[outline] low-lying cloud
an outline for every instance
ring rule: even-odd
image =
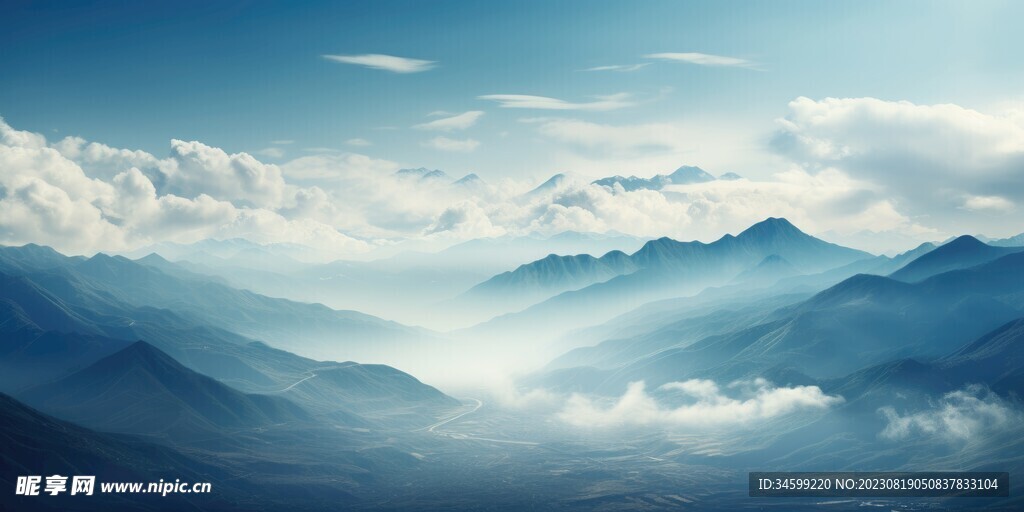
[[[911,438],[917,439],[929,438],[947,441],[970,441],[981,440],[987,435],[1020,426],[1024,420],[1024,414],[983,386],[977,385],[970,385],[962,389],[945,394],[934,406],[923,410],[901,414],[890,406],[879,409],[879,413],[887,420],[887,425],[879,435],[884,439],[896,441]]]
[[[644,381],[630,383],[625,393],[613,403],[605,404],[577,393],[570,397],[566,406],[558,415],[561,420],[578,427],[654,426],[696,428],[749,425],[755,422],[803,411],[818,411],[827,409],[843,401],[842,397],[826,395],[816,386],[776,387],[764,379],[736,382],[729,385],[727,394],[712,380],[692,379],[687,381],[667,383],[659,388],[663,399],[672,394],[687,402],[674,407],[665,405],[646,391]]]

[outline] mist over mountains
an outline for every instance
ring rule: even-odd
[[[706,495],[693,501],[696,508],[745,507],[742,472],[755,468],[806,470],[827,456],[833,469],[934,469],[950,456],[965,468],[1016,467],[1020,449],[1021,323],[1024,316],[1024,248],[991,246],[969,235],[890,256],[878,256],[812,238],[785,219],[771,218],[710,243],[572,235],[536,240],[537,246],[628,247],[595,254],[551,254],[460,282],[405,281],[436,300],[420,307],[464,318],[499,315],[468,329],[435,332],[356,312],[264,295],[235,287],[244,277],[276,273],[287,280],[262,280],[257,287],[272,295],[292,295],[285,283],[346,271],[368,283],[381,282],[398,269],[432,268],[442,281],[480,254],[533,255],[526,240],[486,240],[433,254],[395,256],[382,261],[317,263],[298,259],[302,248],[258,246],[242,240],[164,246],[160,255],[68,257],[41,245],[0,248],[0,321],[4,435],[36,447],[33,451],[4,450],[10,467],[32,468],[37,453],[63,453],[73,438],[101,449],[72,451],[98,472],[145,480],[147,465],[199,480],[195,467],[224,492],[199,507],[212,510],[267,508],[286,501],[300,509],[321,510],[341,502],[376,510],[390,500],[423,509],[446,508],[447,500],[422,497],[433,489],[459,489],[470,508],[501,499],[521,508],[556,499],[567,509],[622,505],[640,495],[654,508],[673,508],[672,486],[655,483],[684,478]],[[536,472],[511,487],[493,486],[526,463],[569,472],[561,485],[552,487]],[[720,483],[694,476],[694,467],[723,471]],[[432,476],[402,490],[394,483],[425,471]],[[646,477],[616,486],[620,472],[641,471]],[[439,389],[417,375],[448,376]],[[121,497],[120,504],[144,504],[139,498]],[[594,484],[607,489],[588,499]]]
[[[0,14],[0,512],[405,512],[705,512],[1022,511],[1024,504],[1024,54],[1020,53],[1024,2],[793,2],[500,2],[376,0],[166,3],[100,0],[85,2],[4,2]],[[862,481],[778,478],[767,497],[760,474],[917,473],[922,479]]]

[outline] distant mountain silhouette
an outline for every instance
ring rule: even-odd
[[[392,348],[397,350],[404,344],[434,339],[436,335],[422,329],[413,328],[354,311],[336,311],[319,304],[308,304],[268,297],[225,285],[222,280],[188,272],[180,267],[168,271],[169,261],[140,263],[120,256],[110,256],[100,253],[88,259],[48,257],[45,267],[32,267],[22,247],[0,247],[0,273],[27,278],[60,299],[72,309],[108,314],[123,310],[125,305],[167,309],[193,323],[201,323],[220,327],[307,355],[335,357],[337,353],[346,353],[353,358],[365,357],[368,352]],[[367,338],[375,341],[373,345],[366,343]],[[21,261],[17,266],[9,262]]]
[[[474,187],[481,186],[486,184],[483,179],[474,173],[470,173],[457,180],[453,182],[454,185],[463,186]]]
[[[592,182],[593,184],[610,187],[617,185],[622,186],[625,191],[632,191],[646,189],[659,190],[667,185],[699,183],[711,181],[717,179],[699,167],[687,166],[682,166],[669,175],[659,174],[651,178],[643,178],[635,176],[624,177],[618,175],[599,179]],[[738,179],[729,177],[723,174],[723,179]]]
[[[567,291],[528,308],[522,312],[499,317],[476,328],[491,332],[515,330],[519,326],[543,328],[575,327],[595,317],[610,316],[622,313],[644,302],[695,293],[709,286],[720,286],[773,254],[784,259],[801,273],[819,272],[873,256],[867,253],[829,243],[805,234],[785,219],[769,218],[754,225],[735,236],[727,235],[712,243],[681,242],[667,238],[653,239],[623,261],[621,254],[611,253],[597,260],[611,259],[622,260],[602,266],[582,263],[578,265],[564,264],[565,268],[581,269],[572,278],[551,276],[546,279],[556,282],[591,282],[596,283],[574,291]],[[504,285],[489,283],[484,284],[495,294],[503,292],[514,296],[536,288],[529,279],[515,280],[502,278]],[[525,276],[543,273],[542,267],[550,266],[542,260],[520,267],[515,273]],[[638,269],[607,279],[606,271],[617,268]],[[592,257],[588,255],[571,256],[580,262],[589,261]],[[602,273],[580,274],[588,269],[600,269]]]
[[[547,180],[527,193],[527,195],[533,195],[550,192],[565,184],[569,178],[564,173],[559,173],[552,176]]]
[[[872,366],[903,358],[927,361],[950,354],[968,342],[1024,314],[1024,253],[1015,253],[976,267],[946,272],[917,283],[906,283],[882,276],[857,275],[792,306],[780,308],[752,326],[732,331],[724,330],[687,346],[639,356],[621,353],[619,357],[629,363],[610,374],[604,389],[617,392],[630,380],[645,380],[651,385],[697,377],[731,380],[759,375],[780,364],[817,379],[835,378]]]
[[[698,167],[694,166],[681,166],[668,176],[672,184],[685,184],[705,182],[710,181],[714,181],[715,177]]]
[[[225,310],[233,309],[254,325],[266,320],[273,314],[261,309],[280,303],[283,314],[290,306],[300,311],[308,306],[315,318],[325,311],[328,318],[335,313],[325,308],[281,301],[235,290],[186,271],[167,261],[156,261],[165,271],[119,258],[101,257],[91,263],[97,267],[81,273],[77,267],[90,261],[82,258],[64,258],[62,266],[36,272],[27,267],[23,276],[0,275],[0,326],[0,391],[13,391],[67,376],[127,346],[133,340],[144,339],[189,368],[222,381],[248,393],[281,393],[309,410],[331,417],[341,424],[361,424],[361,411],[380,416],[387,407],[401,411],[402,425],[423,426],[459,402],[404,373],[385,366],[373,365],[361,370],[363,365],[352,363],[320,362],[276,349],[227,329],[233,323],[218,315],[216,299],[219,293]],[[343,390],[338,382],[323,377],[339,366],[351,375]],[[133,288],[124,279],[161,286],[145,297],[145,287]],[[212,311],[202,315],[188,314],[198,303],[204,303]],[[0,247],[0,256],[20,253],[18,248]],[[163,308],[134,305],[134,301],[162,304]],[[350,336],[343,329],[336,336]],[[317,372],[324,375],[306,379]]]
[[[1024,232],[1019,234],[1005,238],[987,241],[989,245],[1001,247],[1020,247],[1024,246]]]
[[[447,174],[440,170],[432,170],[421,167],[420,168],[408,169],[401,169],[395,172],[395,176],[403,178],[416,178],[422,180],[450,180]]]
[[[784,278],[798,275],[801,273],[795,267],[786,260],[780,256],[773,254],[766,257],[759,263],[755,266],[742,272],[733,279],[733,282],[750,284],[754,283],[764,285],[770,285]]]
[[[1007,247],[995,247],[988,245],[969,235],[963,235],[915,259],[899,270],[891,274],[892,278],[907,282],[915,282],[943,272],[975,266],[1024,249]]]
[[[629,256],[620,251],[612,251],[599,258],[585,254],[574,256],[560,256],[553,254],[532,263],[520,266],[514,270],[500,274],[472,288],[459,298],[462,303],[484,301],[498,310],[517,310],[564,291],[577,289],[635,271],[639,268],[632,261]]]

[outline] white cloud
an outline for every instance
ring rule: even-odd
[[[550,110],[609,111],[629,107],[635,104],[627,93],[619,93],[611,95],[596,96],[594,101],[574,103],[559,99],[541,96],[510,94],[495,94],[479,96],[478,99],[493,101],[497,102],[501,108],[518,108]]]
[[[417,129],[449,132],[455,130],[464,130],[472,126],[484,115],[484,111],[468,111],[461,114],[451,116],[420,124],[413,126]]]
[[[189,242],[209,237],[239,237],[268,242],[289,241],[317,247],[338,255],[369,250],[369,244],[342,234],[335,228],[311,217],[324,216],[324,203],[331,203],[315,188],[300,188],[284,182],[277,167],[267,166],[244,154],[234,155],[197,143],[173,142],[172,157],[161,161],[144,152],[119,149],[68,137],[48,147],[44,136],[16,130],[0,120],[0,236],[0,244],[44,243],[73,254],[124,250],[159,241]],[[135,163],[162,180],[159,187],[137,166],[118,170]],[[260,207],[233,204],[232,200],[248,204],[265,204]],[[293,217],[285,218],[277,208]]]
[[[78,164],[89,175],[96,178],[109,179],[118,173],[133,167],[144,168],[155,168],[159,166],[159,159],[145,151],[114,148],[98,142],[89,142],[79,137],[66,137],[51,146],[68,159]]]
[[[762,379],[744,383],[735,383],[729,387],[737,397],[727,396],[714,381],[695,379],[682,382],[675,382],[663,385],[659,390],[676,394],[689,402],[675,407],[666,407],[645,391],[645,386],[642,381],[630,383],[625,393],[613,403],[605,405],[593,399],[577,394],[571,396],[566,406],[559,414],[560,419],[575,426],[593,428],[628,426],[654,426],[690,428],[703,428],[753,425],[765,420],[802,411],[820,411],[842,402],[842,397],[825,395],[817,386],[776,387]]]
[[[895,441],[907,439],[933,438],[946,441],[982,441],[991,433],[1019,427],[1024,419],[1024,414],[982,386],[972,385],[946,394],[933,407],[904,415],[899,414],[893,407],[883,407],[878,411],[887,420],[887,424],[880,434],[882,438]]]
[[[684,150],[687,137],[683,130],[676,125],[665,123],[657,123],[630,125],[608,125],[572,119],[527,119],[523,121],[537,123],[539,133],[549,138],[591,150],[597,150],[603,153],[612,152],[637,152],[672,149]]]
[[[682,53],[676,53],[668,52],[644,55],[644,58],[660,60],[666,61],[681,62],[705,66],[728,67],[753,67],[754,63],[748,60],[740,58],[699,53],[690,52]]]
[[[188,197],[204,193],[220,199],[241,201],[257,206],[279,207],[285,197],[285,183],[280,170],[277,166],[263,163],[246,153],[229,154],[219,148],[211,147],[196,141],[188,142],[175,139],[171,141],[171,155],[167,165],[161,166],[161,170],[166,174],[169,191]]]
[[[639,64],[623,65],[612,65],[598,66],[585,69],[582,71],[606,71],[629,72],[636,71],[650,65],[650,63],[637,63]]]
[[[45,148],[47,144],[46,139],[43,135],[31,132],[17,130],[8,125],[4,119],[0,116],[0,143],[7,146],[14,147],[19,147],[27,149],[40,149]]]
[[[399,169],[399,164],[387,160],[377,159],[357,153],[326,153],[302,157],[286,162],[282,167],[285,176],[294,180],[321,180],[330,181],[361,176],[373,177],[386,175]]]
[[[18,184],[8,189],[6,194],[0,201],[0,241],[6,244],[19,245],[31,242],[50,245],[69,251],[80,252],[90,251],[99,240],[111,246],[122,246],[125,238],[119,228],[106,219],[99,208],[83,198],[73,198],[63,189],[38,178],[25,177],[18,180]]]
[[[450,152],[462,152],[466,153],[474,151],[480,145],[479,141],[470,138],[464,139],[455,139],[439,136],[424,142],[422,145],[429,148]]]
[[[362,138],[353,138],[346,140],[345,144],[352,146],[359,147],[363,147],[370,146],[372,143],[366,139]]]
[[[296,141],[292,140],[282,139],[276,139],[278,140],[273,140],[272,139],[271,144],[278,145],[290,145],[294,143]]]
[[[63,191],[84,221],[96,219],[83,233],[100,233],[110,224],[116,229],[93,242],[97,248],[170,238],[180,240],[220,233],[219,225],[241,232],[258,225],[287,226],[289,222],[316,222],[339,246],[354,247],[331,232],[367,239],[416,239],[434,244],[496,233],[515,235],[573,230],[603,232],[613,230],[643,236],[714,240],[726,232],[735,233],[767,216],[785,216],[811,234],[828,233],[831,241],[855,240],[866,227],[910,245],[951,235],[928,227],[946,225],[919,213],[971,215],[993,219],[1018,214],[1019,188],[980,186],[991,179],[1011,179],[1015,139],[998,130],[974,128],[988,144],[973,144],[995,164],[980,174],[957,170],[961,162],[931,164],[932,181],[954,183],[945,210],[923,209],[921,200],[899,192],[913,187],[894,176],[906,169],[885,158],[902,151],[899,164],[918,156],[912,129],[909,144],[890,144],[854,129],[855,119],[873,119],[878,113],[829,122],[842,104],[814,114],[814,102],[797,104],[775,141],[780,152],[794,161],[789,169],[765,177],[633,191],[588,184],[594,178],[616,174],[670,173],[681,164],[698,164],[717,174],[715,165],[704,163],[702,149],[731,135],[703,122],[616,125],[561,118],[528,119],[539,138],[556,147],[549,165],[582,176],[539,194],[523,195],[547,177],[530,180],[491,180],[483,187],[454,187],[446,181],[396,180],[393,175],[400,163],[330,148],[274,166],[245,153],[233,154],[196,142],[174,141],[167,159],[70,137],[49,145],[43,136],[0,126],[0,185],[10,198],[9,211],[24,216],[32,211],[29,206],[51,196],[41,185],[28,186],[31,177]],[[447,151],[478,150],[479,141],[439,136],[423,145]],[[890,165],[888,173],[866,170],[865,163]],[[85,247],[84,239],[68,238],[68,246]],[[999,117],[981,117],[984,123],[1009,121]],[[272,237],[290,237],[288,230],[277,229]],[[16,206],[14,191],[28,187]],[[89,217],[87,207],[94,208],[100,215]],[[919,187],[925,195],[935,187]],[[845,105],[859,111],[864,105]],[[928,175],[915,175],[929,183]],[[314,228],[295,232],[316,233]]]
[[[997,213],[1004,213],[1012,211],[1015,207],[1014,203],[1000,196],[968,196],[964,201],[963,208],[973,211],[989,211]]]
[[[358,65],[381,70],[404,74],[423,72],[431,69],[435,67],[436,63],[435,61],[416,59],[380,54],[365,54],[361,55],[322,55],[325,59],[341,63]]]
[[[259,150],[255,153],[259,155],[274,158],[282,158],[285,154],[284,150],[276,147],[270,147]]]
[[[972,211],[1010,211],[1013,203],[1024,199],[1024,126],[1009,113],[988,114],[951,104],[919,105],[904,101],[894,102],[871,98],[828,98],[818,101],[801,97],[789,103],[789,114],[778,121],[779,129],[771,144],[777,151],[813,172],[826,168],[836,168],[854,178],[875,184],[881,193],[895,201],[908,216],[929,216],[932,222],[953,230],[979,229],[970,216]]]
[[[453,234],[458,238],[462,239],[501,236],[505,234],[505,230],[493,225],[485,210],[479,205],[471,201],[465,200],[457,203],[445,209],[426,230],[425,234],[430,235],[442,233]]]

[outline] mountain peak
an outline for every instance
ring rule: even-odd
[[[482,183],[483,181],[478,175],[474,173],[470,173],[455,181],[455,184],[473,184]]]
[[[739,234],[737,238],[762,237],[784,235],[799,235],[808,236],[785,218],[770,217],[751,226]]]
[[[953,270],[966,268],[989,262],[1005,255],[1022,250],[1019,248],[1007,248],[990,246],[970,235],[963,235],[924,254],[908,263],[890,276],[896,279],[908,282],[919,281],[937,274]]]
[[[549,178],[549,179],[529,192],[529,194],[533,194],[545,192],[553,190],[562,185],[569,178],[563,173],[557,173]]]
[[[961,235],[943,246],[951,249],[960,248],[964,249],[971,248],[976,248],[989,245],[970,235]]]
[[[138,262],[157,265],[167,264],[171,262],[156,252],[152,252],[134,261]]]
[[[189,372],[186,368],[168,355],[147,342],[140,340],[100,361],[105,363],[105,369],[112,369],[117,368],[122,369],[132,367],[134,363],[152,370],[158,368],[169,368],[183,372]]]
[[[674,184],[687,184],[714,181],[716,178],[699,167],[691,166],[681,166],[668,176],[670,182]]]
[[[422,167],[412,169],[414,168],[401,169],[395,172],[394,175],[401,178],[413,177],[422,180],[426,180],[448,178],[447,174],[440,170],[432,170]]]

